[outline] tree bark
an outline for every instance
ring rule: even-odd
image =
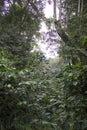
[[[60,0],[59,9],[59,19],[61,23],[61,0]]]
[[[58,34],[64,42],[66,44],[68,45],[66,46],[71,45],[71,41],[68,35],[67,33],[66,35],[66,33],[63,29],[61,25],[60,19],[59,21],[55,21],[55,27]]]
[[[78,0],[78,17],[80,14],[81,4],[81,0]]]
[[[55,20],[57,16],[56,9],[56,0],[53,0],[54,6],[53,4],[54,14],[54,18]]]
[[[83,12],[83,10],[84,0],[82,0],[81,3],[81,16]]]

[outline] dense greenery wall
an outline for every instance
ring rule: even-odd
[[[87,130],[87,68],[87,54],[86,50],[87,44],[87,38],[86,29],[87,25],[86,20],[87,10],[86,5],[87,5],[85,0],[81,0],[79,6],[79,1],[63,0],[57,1],[55,2],[60,2],[61,6],[60,11],[61,16],[59,21],[56,21],[55,20],[55,25],[57,32],[61,38],[61,43],[59,53],[59,57],[54,60],[53,59],[47,60],[43,53],[39,51],[31,51],[33,47],[36,43],[35,38],[39,36],[40,37],[39,31],[40,27],[40,23],[42,19],[43,15],[43,9],[46,1],[38,0],[29,0],[23,1],[25,0],[7,0],[3,1],[0,1],[0,130]],[[65,14],[61,11],[65,10]],[[58,23],[62,26],[57,25]],[[55,19],[52,20],[53,23]]]

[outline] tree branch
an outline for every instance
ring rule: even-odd
[[[55,27],[58,34],[64,42],[65,44],[70,45],[71,43],[71,41],[69,37],[66,33],[62,28],[60,21],[55,21]]]

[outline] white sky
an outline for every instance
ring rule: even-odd
[[[42,52],[44,52],[45,55],[47,59],[52,58],[54,58],[59,55],[57,53],[57,48],[56,50],[57,46],[56,45],[52,45],[48,47],[48,45],[44,39],[43,41],[39,40],[38,42],[40,43],[38,43]],[[45,10],[44,8],[45,17],[49,18],[53,18],[53,4],[48,4],[48,1],[46,4]],[[48,31],[45,23],[43,22],[42,21],[41,26],[42,26],[40,32],[44,32],[42,33],[46,32],[45,33]],[[44,43],[42,42],[44,41]],[[45,35],[45,37],[46,37],[46,36]]]
[[[46,6],[44,10],[45,16],[48,18],[53,17],[53,4],[50,4],[46,3]]]

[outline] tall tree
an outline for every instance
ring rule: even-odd
[[[29,58],[29,52],[32,48],[32,43],[34,43],[34,39],[33,36],[39,34],[38,29],[39,31],[40,25],[40,21],[39,10],[41,15],[43,13],[42,9],[43,11],[44,2],[40,1],[25,1],[21,0],[15,1],[17,0],[9,1],[7,0],[3,2],[1,4],[1,12],[0,29],[0,36],[1,34],[0,41],[0,48],[3,49],[7,49],[12,52],[14,58],[14,55],[17,59],[18,58],[16,67],[17,66],[19,66],[23,67],[25,62],[27,62],[28,56]],[[24,61],[23,60],[25,56],[25,61]],[[18,62],[19,60],[19,64]]]
[[[86,5],[85,0],[83,4],[83,1],[70,2],[72,1],[64,1],[62,0],[61,3],[61,8],[60,12],[61,16],[58,22],[56,20],[55,24],[57,31],[61,38],[64,42],[66,46],[67,46],[72,50],[71,57],[72,60],[76,57],[75,59],[78,59],[73,61],[77,61],[79,60],[83,62],[85,62],[84,58],[85,56],[86,58],[87,54],[85,50],[86,48],[82,46],[82,41],[86,35],[86,29],[84,29],[84,24],[86,27],[86,23],[84,23],[86,19],[87,18],[83,16],[86,15],[86,12],[84,12],[86,8],[85,7],[85,3]],[[74,56],[74,52],[77,55],[77,56]],[[72,57],[73,55],[73,59]]]

